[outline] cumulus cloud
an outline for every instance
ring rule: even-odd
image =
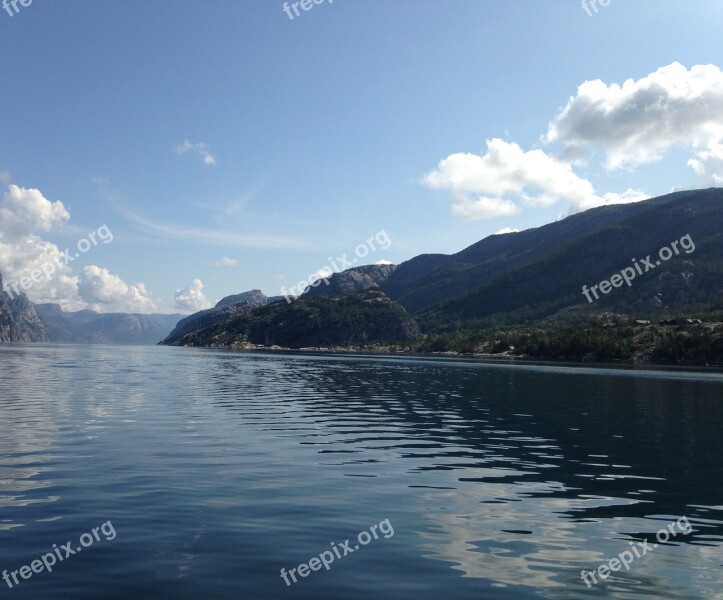
[[[61,249],[56,245],[42,238],[38,232],[48,232],[55,226],[63,225],[71,217],[61,201],[50,202],[38,189],[28,189],[13,185],[9,185],[0,202],[0,269],[6,289],[26,291],[35,302],[59,302],[64,309],[75,310],[83,308],[86,304],[78,297],[77,286],[78,280],[69,266],[65,265]],[[55,270],[51,278],[44,277],[32,282],[32,288],[12,287],[35,272],[45,269],[47,273],[51,268]]]
[[[553,119],[543,140],[548,143],[559,142],[564,146],[563,155],[578,157],[596,146],[605,152],[605,167],[609,170],[631,168],[661,159],[664,153],[675,145],[689,146],[697,157],[688,162],[698,175],[715,184],[723,179],[722,151],[723,135],[723,73],[716,65],[696,65],[689,69],[676,61],[638,80],[628,79],[621,85],[615,83],[607,84],[600,80],[584,82],[560,113]]]
[[[126,285],[121,279],[98,267],[86,267],[79,277],[74,273],[70,264],[66,264],[65,254],[57,245],[44,239],[40,234],[50,232],[70,220],[70,214],[61,201],[50,201],[38,190],[9,185],[0,202],[0,269],[5,287],[13,293],[24,292],[36,303],[59,303],[64,310],[72,311],[89,308],[103,312],[149,312],[155,308],[142,284]],[[39,271],[45,272],[43,276],[33,279],[30,288],[24,288],[20,283]]]
[[[501,235],[520,232],[518,231],[520,230],[507,227],[504,228],[499,230],[494,234],[497,235]]]
[[[204,284],[200,279],[195,278],[190,285],[182,289],[176,290],[175,295],[175,302],[176,308],[186,311],[193,312],[197,312],[211,307],[211,303],[204,293]]]
[[[391,261],[385,259],[381,259],[377,261],[376,260],[375,265],[391,265],[395,264]]]
[[[718,186],[723,185],[723,141],[718,141],[710,140],[707,147],[697,152],[698,159],[690,159],[687,164],[693,169],[697,176],[698,183],[701,187],[708,185]]]
[[[204,164],[209,166],[217,164],[216,158],[211,154],[209,145],[202,142],[194,143],[187,139],[183,143],[179,144],[174,147],[175,152],[180,155],[190,152],[196,153],[200,155]]]
[[[61,201],[50,202],[39,190],[22,188],[16,185],[8,185],[8,191],[3,194],[3,201],[0,205],[0,220],[3,237],[7,239],[19,239],[39,231],[48,232],[56,225],[60,225],[69,219],[70,215]]]
[[[84,268],[80,276],[78,284],[78,292],[81,298],[88,304],[88,308],[101,312],[113,312],[144,313],[153,312],[156,308],[142,282],[131,285],[126,284],[119,276],[113,274],[107,269],[92,265]]]
[[[214,267],[219,268],[237,268],[240,264],[238,260],[223,256],[219,261],[218,261],[213,264]]]
[[[717,65],[696,65],[689,69],[675,62],[639,79],[630,79],[620,84],[596,80],[583,82],[564,107],[551,121],[541,143],[555,147],[554,156],[549,147],[525,151],[516,144],[499,139],[488,140],[486,153],[479,155],[467,153],[452,154],[440,162],[437,169],[427,174],[422,181],[430,188],[449,190],[452,196],[452,213],[460,219],[479,219],[514,215],[527,206],[551,206],[560,201],[569,202],[569,213],[605,205],[640,201],[650,196],[633,188],[621,193],[598,193],[590,181],[578,175],[573,169],[601,152],[606,170],[630,169],[659,160],[673,147],[688,147],[693,155],[687,162],[695,174],[699,186],[723,184],[723,73]]]
[[[429,188],[450,190],[453,200],[451,211],[458,218],[472,220],[515,215],[522,210],[520,203],[531,206],[550,206],[562,200],[569,201],[572,212],[606,204],[633,201],[642,193],[633,192],[620,195],[610,194],[599,196],[590,182],[574,173],[572,165],[549,155],[540,149],[524,151],[518,144],[499,139],[487,140],[487,152],[483,155],[464,153],[453,154],[441,161],[436,169],[425,176],[423,181]]]

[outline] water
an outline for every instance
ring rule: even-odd
[[[77,346],[0,346],[0,570],[14,571],[67,543],[75,550],[83,533],[98,534],[88,547],[10,588],[0,580],[0,596],[8,598],[57,599],[436,598],[723,598],[723,474],[720,433],[723,428],[723,375],[679,370],[605,369],[418,359],[245,354],[172,348]],[[352,553],[288,586],[279,575],[349,539]],[[651,550],[597,585],[586,586],[580,576],[646,540]],[[357,534],[388,519],[370,542],[356,550]],[[652,550],[657,530],[671,524],[677,535]]]

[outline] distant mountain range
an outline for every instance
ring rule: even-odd
[[[301,297],[289,303],[246,302],[242,308],[220,307],[189,317],[163,343],[177,345],[247,347],[256,345],[285,347],[399,345],[415,349],[453,349],[463,345],[471,351],[499,350],[502,338],[499,328],[517,328],[517,340],[539,339],[550,341],[550,327],[565,331],[564,340],[555,338],[555,352],[584,354],[589,349],[621,357],[653,349],[640,347],[642,336],[621,326],[637,322],[693,323],[701,331],[659,331],[652,334],[672,346],[689,346],[693,338],[710,354],[723,353],[720,322],[723,318],[723,188],[673,193],[638,203],[598,207],[541,227],[516,233],[492,235],[453,255],[431,254],[418,256],[400,265],[367,265],[331,275],[326,283],[308,288]],[[629,286],[613,276],[635,266],[639,269]],[[590,303],[582,290],[596,286],[597,299]],[[664,247],[671,253],[660,261],[658,251]]]
[[[47,341],[61,343],[84,343],[152,345],[165,338],[183,315],[177,314],[146,314],[100,313],[89,310],[84,310],[77,312],[64,312],[58,304],[38,304],[33,306],[45,328]]]
[[[2,275],[0,275],[0,342],[27,342],[84,343],[153,345],[165,338],[183,315],[177,314],[125,314],[119,313],[103,314],[88,310],[76,312],[64,312],[58,304],[33,304],[24,293],[11,298],[2,288]]]
[[[233,347],[261,347],[400,348],[423,351],[461,351],[477,353],[523,352],[533,356],[591,356],[604,357],[661,356],[673,359],[723,360],[723,188],[674,193],[637,203],[599,207],[535,229],[488,237],[453,255],[424,254],[398,265],[366,265],[332,275],[315,287],[308,287],[300,298],[266,297],[259,289],[226,297],[213,308],[185,317],[181,315],[99,314],[89,310],[66,314],[56,304],[33,305],[24,295],[11,299],[0,290],[0,341],[50,341],[74,343],[129,343]],[[627,272],[630,286],[620,275]]]

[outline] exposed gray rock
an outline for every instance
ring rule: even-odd
[[[322,280],[315,286],[308,286],[304,292],[303,297],[336,296],[343,296],[380,287],[391,275],[396,269],[398,265],[367,265],[349,269],[339,273],[334,273],[327,279],[328,284]]]
[[[263,305],[267,304],[268,300],[265,294],[260,290],[257,289],[238,294],[225,297],[216,304],[215,308],[218,309],[228,307],[245,302],[253,304]]]
[[[0,273],[0,342],[47,342],[48,338],[44,325],[36,313],[32,304],[25,294],[11,296],[4,291],[2,277]]]

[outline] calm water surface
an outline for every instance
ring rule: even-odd
[[[111,520],[116,538],[104,537],[52,567],[10,588],[0,579],[0,597],[23,599],[379,599],[628,598],[723,598],[723,375],[674,370],[602,369],[418,359],[247,354],[170,348],[79,346],[0,346],[0,570],[14,571],[52,551]],[[395,535],[378,539],[287,587],[280,574],[349,539],[388,518]],[[589,590],[579,575],[647,540],[651,551]],[[654,547],[656,531],[686,516],[693,529]]]

